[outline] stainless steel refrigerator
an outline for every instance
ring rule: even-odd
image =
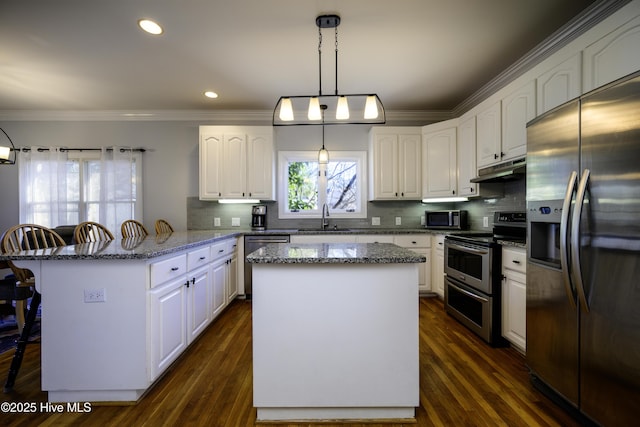
[[[534,385],[589,422],[610,426],[637,425],[640,406],[640,73],[636,73],[559,107],[530,122],[527,129],[527,220],[528,224],[527,285],[527,335],[526,360]]]

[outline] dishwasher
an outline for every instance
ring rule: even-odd
[[[286,234],[279,235],[271,234],[269,235],[245,235],[244,240],[244,252],[245,256],[244,265],[244,287],[246,299],[251,299],[252,291],[252,265],[246,261],[246,255],[247,255],[271,243],[290,243],[290,236]]]

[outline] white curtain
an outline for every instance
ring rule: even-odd
[[[99,222],[117,234],[120,230],[121,223],[128,219],[135,219],[142,220],[141,203],[136,203],[139,189],[138,172],[141,165],[141,156],[128,147],[112,147],[108,148],[102,148],[100,172],[100,217]]]
[[[50,227],[69,224],[69,219],[67,205],[67,153],[58,147],[34,147],[27,151],[18,151],[18,155],[20,195],[19,200],[19,211],[20,223],[32,223]]]

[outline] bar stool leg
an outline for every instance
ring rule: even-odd
[[[35,289],[32,297],[30,306],[22,332],[18,340],[16,348],[8,374],[7,380],[4,387],[4,392],[7,393],[12,390],[21,365],[33,324],[34,324],[36,316],[41,300],[41,296]]]

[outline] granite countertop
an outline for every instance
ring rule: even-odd
[[[503,240],[497,239],[497,243],[503,246],[506,246],[520,248],[525,249],[527,248],[526,243],[520,242],[519,241]]]
[[[491,231],[457,230],[440,230],[421,228],[339,228],[335,229],[330,227],[326,230],[307,228],[279,229],[255,230],[245,229],[238,231],[244,235],[270,235],[274,234],[305,235],[356,235],[360,234],[371,235],[379,234],[394,235],[419,234],[446,234],[469,233],[487,233]]]
[[[258,264],[343,264],[347,263],[368,264],[407,263],[419,263],[426,262],[426,257],[410,250],[388,243],[374,243],[370,244],[358,243],[319,243],[317,244],[269,244],[247,255],[247,262]]]
[[[96,242],[45,249],[16,252],[9,254],[0,254],[0,260],[67,260],[90,259],[147,259],[165,255],[191,248],[242,235],[242,232],[203,230],[199,231],[175,232],[170,234],[150,235],[144,238],[133,238],[117,240],[106,242]]]

